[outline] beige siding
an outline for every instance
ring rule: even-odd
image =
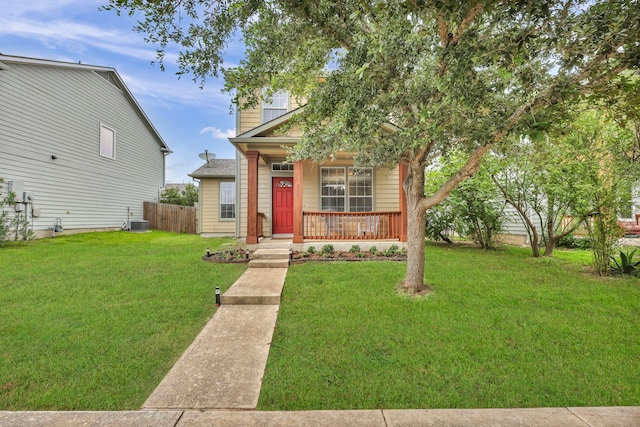
[[[259,164],[258,169],[258,212],[264,214],[265,218],[263,224],[263,233],[266,237],[271,235],[271,222],[272,218],[271,211],[271,179],[269,165]]]
[[[374,173],[375,195],[375,210],[380,211],[399,211],[399,170],[396,166],[392,171],[388,168],[377,168]]]
[[[265,214],[265,220],[263,224],[263,231],[264,235],[270,235],[271,231],[270,224],[271,220],[270,207],[270,175],[268,165],[259,164],[258,169],[258,212]],[[240,214],[238,218],[240,221],[240,235],[245,237],[247,229],[247,201],[248,187],[247,183],[248,175],[248,165],[245,157],[241,157],[240,166],[240,191],[241,195],[240,206]]]
[[[239,201],[239,213],[237,216],[237,221],[240,221],[239,225],[240,235],[242,237],[246,237],[247,233],[247,196],[248,182],[247,184],[248,176],[248,164],[247,160],[244,156],[240,156],[240,175],[239,190],[240,194]]]
[[[257,107],[245,110],[240,110],[239,123],[239,128],[237,131],[237,135],[247,132],[256,127],[262,124],[262,106],[260,102]],[[288,111],[292,111],[301,105],[295,100],[293,96],[289,96],[289,106]],[[290,133],[290,136],[298,136],[299,134],[297,126]]]
[[[240,110],[239,129],[237,132],[238,135],[245,133],[261,124],[261,107],[247,110]]]
[[[320,196],[319,191],[319,173],[320,165],[313,163],[304,163],[303,174],[303,211],[319,211],[319,200]]]
[[[221,181],[233,181],[229,179],[201,179],[200,185],[200,189],[203,201],[199,204],[200,214],[201,233],[224,233],[230,236],[235,235],[235,221],[231,220],[220,220],[219,213],[219,189]]]

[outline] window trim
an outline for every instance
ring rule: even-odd
[[[231,222],[236,221],[237,217],[237,204],[238,206],[237,198],[236,185],[235,181],[229,180],[220,180],[218,183],[218,217],[219,221],[224,222]],[[234,202],[233,204],[234,208],[233,210],[234,218],[223,218],[222,214],[223,212],[222,205],[223,205],[222,201],[223,193],[222,188],[223,184],[230,184],[230,188],[233,189]],[[226,205],[231,205],[231,203],[223,203]]]
[[[99,153],[100,157],[107,158],[105,159],[115,160],[116,156],[116,140],[117,142],[116,132],[115,128],[106,125],[100,122],[99,135]],[[110,156],[103,153],[103,129],[106,129],[112,133],[112,139],[111,143],[112,145],[111,149],[112,155]]]

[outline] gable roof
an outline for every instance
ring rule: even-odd
[[[301,106],[282,115],[277,117],[235,137],[229,139],[239,139],[256,137],[274,130],[290,120],[293,116],[299,114],[305,106]]]
[[[11,63],[26,65],[63,68],[75,69],[92,71],[104,78],[122,91],[129,102],[157,141],[161,151],[167,155],[172,152],[130,91],[118,73],[115,68],[109,67],[66,62],[0,54],[0,70],[11,70]]]
[[[235,178],[236,172],[236,159],[213,159],[188,175],[194,178]]]

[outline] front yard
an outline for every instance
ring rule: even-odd
[[[421,408],[640,405],[640,283],[639,279],[596,278],[584,270],[590,259],[589,252],[557,251],[557,259],[531,259],[526,249],[508,248],[491,253],[470,248],[429,245],[427,249],[427,281],[435,291],[425,299],[413,299],[396,294],[395,285],[404,275],[405,262],[356,262],[309,263],[290,266],[259,405],[262,410],[377,408]],[[225,291],[245,269],[247,264],[221,264],[201,261],[207,245],[214,251],[227,241],[153,231],[142,234],[115,232],[60,237],[0,248],[0,410],[97,410],[138,409],[214,312],[215,285]]]
[[[224,292],[242,273],[247,265],[216,265],[200,261],[207,245],[222,244],[224,240],[206,241],[199,237],[154,231],[142,234],[119,232],[64,236],[0,248],[0,410],[91,410],[138,409],[212,315],[215,308],[215,286],[221,286]]]
[[[434,294],[417,301],[396,295],[394,285],[403,275],[406,264],[395,262],[307,264],[290,266],[258,409],[275,410],[395,408],[458,408],[640,405],[640,283],[639,279],[597,278],[584,271],[590,260],[590,252],[557,251],[557,259],[530,259],[529,249],[507,248],[493,253],[470,248],[429,245],[426,252],[426,281],[434,287]]]

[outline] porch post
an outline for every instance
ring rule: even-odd
[[[402,242],[407,242],[408,240],[407,204],[407,199],[403,184],[407,176],[408,172],[408,163],[402,161],[399,165],[399,208],[401,213],[400,224],[400,236],[399,240]]]
[[[258,242],[257,230],[258,210],[258,161],[260,153],[257,151],[247,151],[246,156],[248,163],[248,174],[247,207],[247,229],[246,244],[257,244]]]
[[[294,161],[294,178],[293,201],[293,243],[303,243],[304,239],[303,220],[303,161]]]

